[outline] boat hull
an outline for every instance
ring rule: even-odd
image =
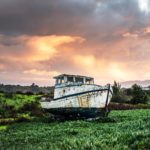
[[[106,110],[106,108],[109,103],[112,96],[112,92],[109,88],[107,89],[100,89],[88,91],[83,92],[61,97],[57,99],[50,101],[41,102],[41,105],[45,110],[50,112],[54,114],[61,115],[68,115],[85,116],[94,117],[94,116],[103,114],[103,110]]]
[[[102,117],[107,116],[108,112],[109,113],[108,109],[102,108],[92,108],[86,107],[88,108],[79,107],[75,108],[69,107],[71,108],[55,108],[49,109],[45,109],[44,108],[45,112],[50,112],[48,113],[54,114],[58,116],[63,116],[67,118],[74,118],[72,119],[79,118],[89,118]]]

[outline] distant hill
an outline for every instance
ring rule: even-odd
[[[150,80],[142,80],[144,81],[140,80],[136,80],[134,81],[126,81],[121,83],[121,86],[127,88],[131,87],[133,84],[137,84],[143,87],[147,87],[150,86]]]
[[[55,87],[40,87],[37,85],[33,83],[32,85],[28,86],[14,85],[8,85],[0,84],[0,92],[13,93],[20,93],[18,92],[22,93],[26,93],[30,92],[35,94],[42,93],[47,94],[53,92],[54,88]]]

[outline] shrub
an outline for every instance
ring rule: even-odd
[[[113,90],[113,94],[116,95],[119,93],[120,93],[121,87],[121,85],[115,81],[114,80],[114,85],[112,86]]]
[[[133,98],[131,99],[131,103],[136,104],[141,103],[145,103],[143,104],[147,103],[149,99],[148,100],[148,96],[145,91],[142,90],[141,86],[140,86],[136,84],[135,83],[132,87],[132,92]]]
[[[15,94],[13,93],[5,93],[4,96],[6,98],[10,98],[11,99],[15,97]]]
[[[21,91],[16,91],[16,94],[25,94]]]
[[[113,88],[113,95],[111,101],[113,102],[124,103],[129,101],[129,98],[126,94],[122,88],[121,90],[121,85],[115,81],[114,80],[114,84],[112,88]]]
[[[29,96],[32,95],[34,95],[34,93],[30,91],[27,91],[25,94]]]
[[[14,106],[6,104],[1,104],[0,109],[0,118],[12,117],[16,117],[17,113],[17,111]]]
[[[119,103],[113,103],[113,102],[108,105],[110,106],[108,106],[110,110],[124,110],[137,109],[150,109],[150,105],[146,104],[139,104],[135,105],[131,104]]]
[[[115,95],[113,95],[111,100],[112,102],[125,103],[129,103],[130,99],[131,98],[126,95],[125,94],[122,90],[121,92]]]
[[[40,95],[44,95],[44,92],[41,91],[37,94]]]
[[[20,108],[20,112],[22,113],[26,112],[30,112],[31,115],[35,116],[39,116],[43,115],[42,108],[41,109],[40,105],[38,101],[33,101],[35,102],[32,102],[24,104],[22,108]]]

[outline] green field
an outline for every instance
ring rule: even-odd
[[[150,109],[144,110],[139,110],[114,111],[112,111],[108,118],[94,121],[85,121],[79,120],[75,121],[55,122],[48,122],[48,120],[39,120],[28,122],[17,123],[10,125],[0,126],[0,149],[31,149],[35,150],[44,149],[65,149],[63,150],[70,149],[102,149],[106,150],[109,149],[114,150],[118,149],[122,150],[123,149],[150,149]]]

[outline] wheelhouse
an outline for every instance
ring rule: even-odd
[[[75,75],[71,75],[64,74],[60,75],[53,78],[56,79],[55,86],[59,85],[63,85],[66,84],[64,85],[68,84],[66,85],[71,84],[94,84],[94,78],[83,76]]]

